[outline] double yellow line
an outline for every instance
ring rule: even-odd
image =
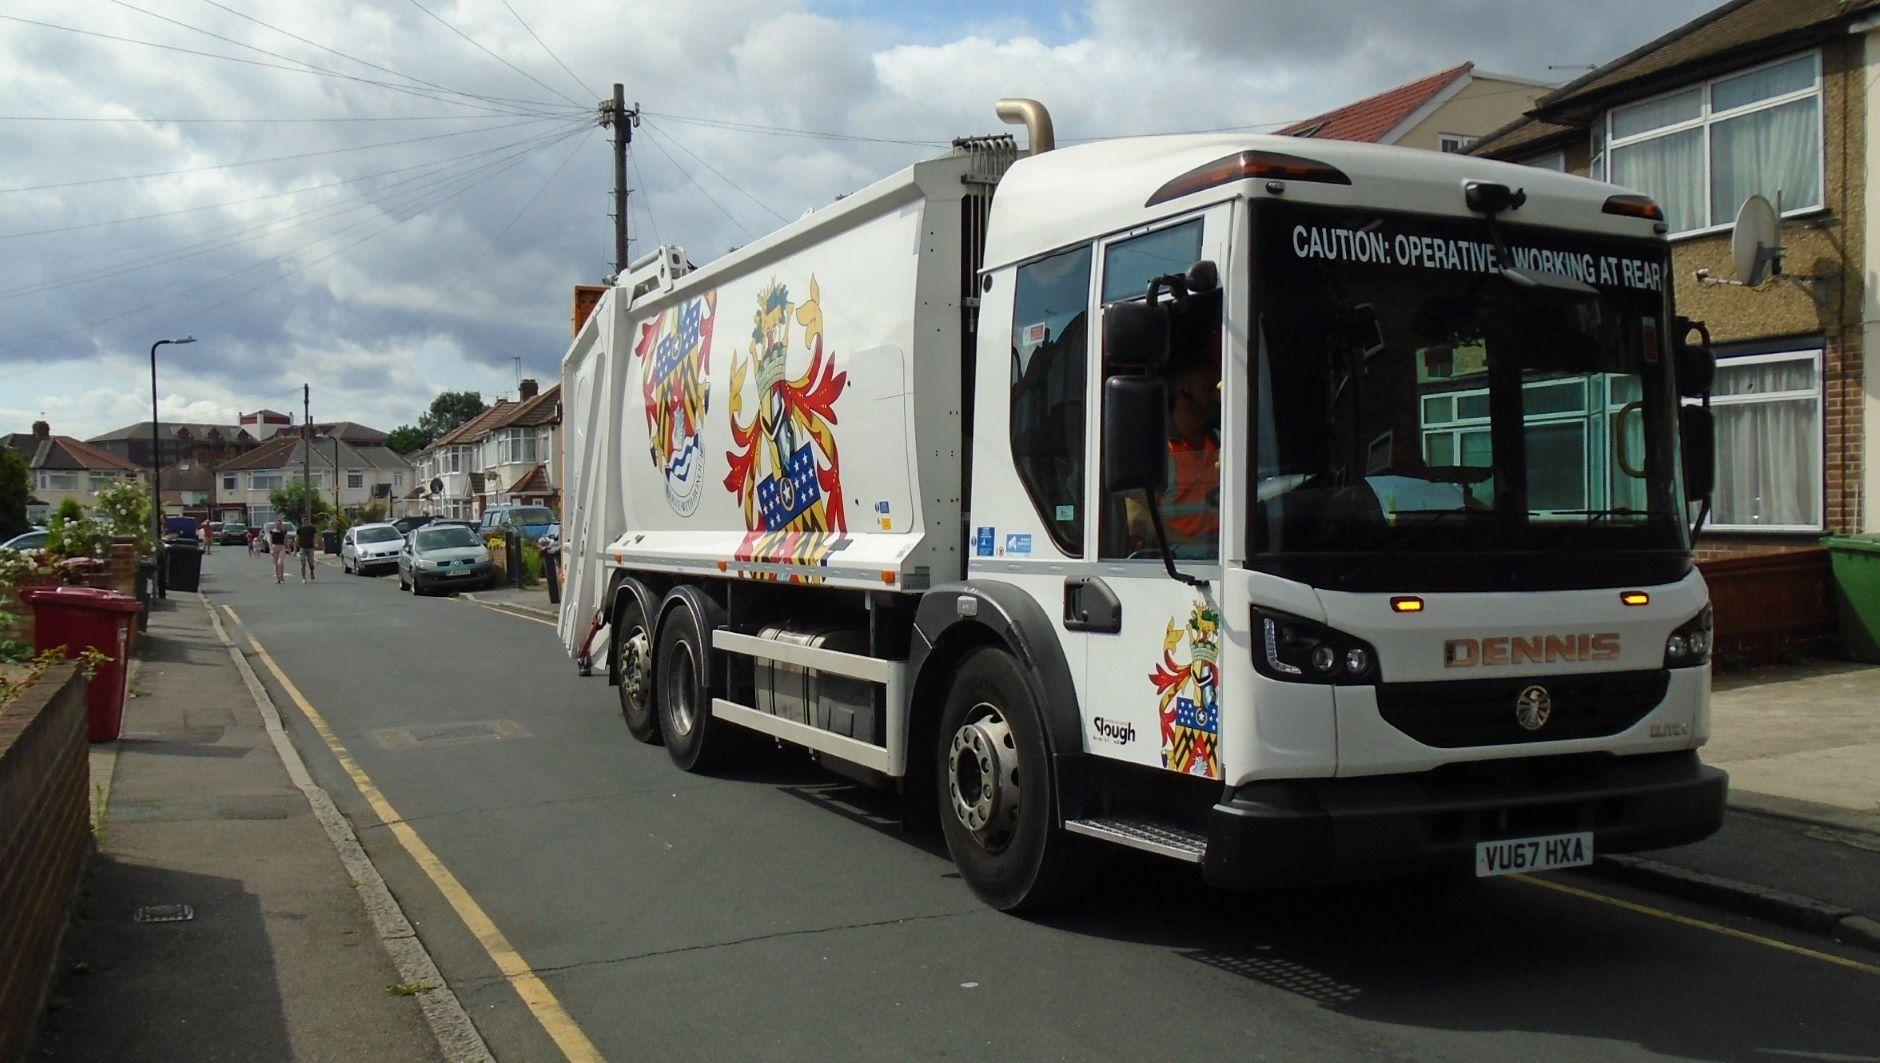
[[[566,1058],[575,1061],[599,1060],[603,1058],[553,993],[438,856],[394,808],[317,711],[251,633],[246,635],[252,650],[306,718],[373,811],[448,902]],[[239,623],[233,608],[222,607]]]

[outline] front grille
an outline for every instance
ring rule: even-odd
[[[1550,675],[1471,680],[1380,684],[1375,692],[1381,717],[1392,726],[1425,745],[1449,748],[1557,741],[1613,735],[1633,725],[1664,701],[1670,674],[1662,670],[1583,675]],[[1544,687],[1552,704],[1546,722],[1531,731],[1517,721],[1517,702],[1530,686]]]

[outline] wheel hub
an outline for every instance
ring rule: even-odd
[[[630,699],[640,706],[645,706],[646,667],[650,652],[649,640],[644,628],[635,628],[622,644],[620,668],[622,685]]]
[[[949,793],[956,818],[988,848],[999,848],[1009,839],[1017,823],[1021,800],[1015,743],[1009,726],[997,708],[983,703],[975,707],[967,722],[957,730],[951,742],[948,772]]]
[[[694,704],[694,692],[698,671],[690,645],[682,639],[672,647],[673,664],[666,677],[666,687],[672,702],[671,726],[678,735],[683,736],[691,732],[697,719],[699,706]]]

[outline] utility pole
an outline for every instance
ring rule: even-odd
[[[614,193],[615,277],[625,276],[629,261],[627,153],[632,137],[632,128],[639,124],[639,108],[637,102],[630,111],[625,106],[623,83],[614,83],[612,99],[599,104],[599,125],[613,128],[614,168]]]
[[[302,503],[302,525],[311,523],[312,511],[312,488],[310,472],[310,464],[312,444],[310,413],[310,384],[303,383],[303,480]]]

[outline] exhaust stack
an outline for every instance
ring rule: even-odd
[[[1025,98],[1005,98],[997,102],[996,111],[1001,120],[1009,124],[1021,124],[1025,126],[1028,138],[1028,154],[1034,156],[1053,150],[1055,143],[1052,119],[1046,107],[1037,100]]]

